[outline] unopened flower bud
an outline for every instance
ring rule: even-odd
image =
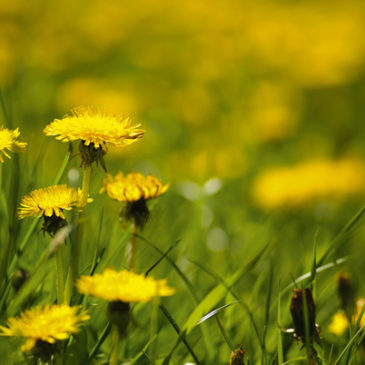
[[[352,282],[349,275],[343,272],[338,274],[337,281],[337,285],[338,293],[341,303],[341,307],[345,312],[350,319],[355,312],[356,305],[355,294],[355,290]]]
[[[246,352],[242,349],[241,345],[237,345],[239,346],[234,350],[231,353],[230,357],[230,361],[229,365],[244,365],[244,356]]]
[[[293,319],[295,334],[304,344],[305,340],[306,330],[306,325],[305,320],[307,317],[307,329],[309,337],[309,342],[312,343],[313,337],[317,338],[317,332],[315,320],[315,304],[313,299],[312,294],[309,288],[303,289],[294,289],[291,301],[290,308],[291,314]],[[305,315],[305,311],[307,312]]]
[[[15,272],[13,277],[12,278],[12,284],[15,290],[16,291],[17,291],[23,286],[25,282],[29,279],[30,275],[28,271],[22,268],[21,268]]]

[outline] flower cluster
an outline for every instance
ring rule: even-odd
[[[275,168],[265,171],[255,179],[252,195],[255,202],[260,206],[267,209],[286,209],[295,208],[317,199],[364,193],[365,189],[365,169],[363,164],[356,160],[347,159],[336,161],[316,160],[303,163],[296,166]]]
[[[33,191],[22,198],[18,212],[18,218],[36,217],[44,219],[42,230],[53,236],[67,224],[65,212],[80,207],[80,217],[84,217],[83,213],[88,197],[91,169],[91,164],[100,162],[105,167],[103,158],[107,150],[107,144],[120,147],[133,143],[143,136],[144,131],[131,124],[130,120],[121,118],[90,109],[81,108],[74,110],[72,115],[53,122],[44,129],[45,134],[54,136],[63,142],[79,140],[82,164],[85,168],[83,186],[82,190],[64,185],[55,185]],[[53,361],[61,349],[59,342],[78,332],[82,323],[90,318],[87,312],[78,306],[72,307],[66,304],[32,308],[24,312],[18,317],[9,318],[6,326],[0,326],[2,335],[22,337],[27,340],[20,349],[45,362]],[[111,321],[121,334],[125,334],[130,316],[130,303],[149,301],[156,297],[173,295],[176,291],[167,285],[167,280],[157,280],[125,270],[118,272],[112,269],[106,269],[103,273],[79,278],[76,283],[80,293],[99,297],[109,301],[108,312]],[[114,178],[109,174],[103,183],[104,189],[112,199],[128,203],[133,212],[145,201],[159,196],[166,192],[169,186],[163,184],[156,178],[151,175],[145,177],[138,173],[131,173],[125,177],[120,173]],[[71,257],[67,287],[63,292],[62,254],[59,248],[57,254],[57,296],[59,303],[71,302],[71,297],[66,299],[66,293],[71,292],[78,275],[77,258],[77,249],[72,248],[75,257]],[[14,140],[19,134],[18,130],[11,131],[3,128],[0,132],[0,150],[5,156],[10,157],[5,150],[12,151],[19,151],[25,148],[26,144]],[[80,244],[80,235],[75,244]]]

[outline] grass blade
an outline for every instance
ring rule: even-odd
[[[326,251],[321,258],[318,263],[318,265],[322,265],[327,258],[341,241],[341,240],[345,235],[351,231],[360,220],[364,214],[365,212],[365,206],[363,206],[350,220],[340,231],[335,237],[330,244]]]
[[[159,307],[174,329],[179,336],[178,340],[173,349],[173,351],[176,349],[179,342],[182,341],[192,356],[197,365],[200,365],[200,363],[192,348],[190,346],[185,338],[185,331],[181,332],[180,328],[179,327],[175,321],[166,308],[166,307],[161,304],[160,303]],[[168,355],[169,359],[172,355],[172,352]],[[165,364],[165,361],[162,363]]]
[[[283,346],[282,337],[282,332],[280,327],[281,319],[281,297],[280,288],[281,286],[279,281],[278,297],[277,302],[277,322],[279,325],[277,330],[278,332],[277,350],[278,358],[278,365],[279,365],[283,364],[284,360]]]
[[[342,358],[347,352],[348,351],[350,351],[356,340],[363,334],[363,330],[365,326],[364,324],[362,327],[358,329],[347,344],[344,349],[340,354],[334,363],[334,365],[338,365],[340,362]]]
[[[269,321],[270,315],[270,311],[271,295],[272,291],[273,275],[273,269],[272,262],[270,262],[269,279],[268,287],[267,290],[267,294],[265,312],[265,318],[263,334],[262,339],[262,352],[261,363],[264,364],[266,363],[266,338]]]
[[[150,344],[154,342],[157,337],[157,334],[154,335],[154,336],[150,338],[150,339],[143,348],[129,363],[129,365],[132,365],[136,363],[141,357],[145,355],[145,353],[150,345]]]

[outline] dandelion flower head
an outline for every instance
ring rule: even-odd
[[[346,196],[364,193],[365,179],[365,169],[363,163],[357,160],[351,159],[345,159],[336,161],[318,160],[305,162],[293,167],[283,167],[271,169],[263,172],[254,182],[252,193],[253,198],[257,204],[266,209],[285,208],[295,208],[317,199]]]
[[[65,340],[72,334],[79,332],[80,326],[82,323],[90,318],[86,311],[81,310],[79,306],[70,307],[67,304],[50,306],[38,307],[23,312],[19,317],[15,317],[8,319],[7,327],[0,326],[0,329],[5,336],[14,336],[26,338],[26,343],[20,348],[24,352],[29,352],[35,347],[38,340],[52,344],[59,340]]]
[[[96,149],[101,148],[106,151],[106,143],[118,147],[122,147],[138,140],[143,136],[145,130],[139,129],[139,125],[132,125],[129,118],[123,118],[116,115],[107,113],[89,108],[84,108],[80,107],[72,110],[72,115],[60,119],[56,119],[51,123],[45,127],[44,132],[47,136],[54,136],[59,140],[66,142],[80,140],[86,147],[91,145]]]
[[[65,219],[63,212],[63,210],[70,210],[75,206],[79,206],[81,198],[81,193],[80,191],[66,185],[56,185],[45,188],[35,190],[28,195],[24,196],[20,204],[21,206],[18,210],[18,217],[21,219],[32,216],[41,217],[41,216],[50,217],[54,215],[63,219]]]
[[[125,270],[118,272],[112,269],[107,269],[101,274],[95,274],[92,276],[82,276],[77,283],[78,290],[82,293],[104,299],[110,302],[119,301],[127,303],[134,302],[146,302],[158,296],[170,296],[174,294],[175,290],[167,285],[167,279],[158,280],[139,274]]]
[[[18,128],[14,130],[10,130],[1,126],[0,129],[0,162],[4,163],[3,155],[10,159],[11,158],[8,152],[21,152],[25,151],[25,149],[27,145],[28,144],[24,142],[20,142],[16,140],[20,133]]]
[[[342,335],[348,328],[349,326],[349,322],[347,317],[344,311],[342,310],[339,311],[333,315],[332,320],[328,328],[329,332],[330,332],[338,336]],[[354,324],[357,321],[362,309],[362,308],[365,304],[365,299],[362,298],[357,301],[356,306],[356,312],[354,316],[353,320]],[[363,315],[360,321],[360,326],[361,326],[365,325],[365,316]]]
[[[163,185],[160,180],[152,175],[145,176],[139,173],[130,172],[126,177],[121,171],[114,177],[109,174],[103,182],[103,187],[100,192],[106,191],[110,198],[122,202],[136,202],[142,199],[145,200],[156,198],[165,193],[169,189],[169,184]]]

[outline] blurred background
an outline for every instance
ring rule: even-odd
[[[30,184],[21,187],[23,192],[51,184],[68,146],[44,136],[42,130],[46,124],[69,113],[76,106],[94,106],[130,117],[147,131],[142,141],[122,150],[111,149],[106,157],[108,170],[113,173],[132,170],[156,175],[164,182],[171,182],[171,189],[155,206],[144,234],[166,247],[181,236],[182,242],[175,258],[180,267],[201,287],[210,287],[205,277],[199,278],[198,270],[187,258],[203,259],[223,276],[252,253],[256,252],[271,240],[270,256],[274,263],[275,283],[280,279],[290,283],[290,275],[298,276],[310,270],[313,242],[318,241],[318,256],[326,250],[328,243],[363,204],[365,189],[365,32],[365,3],[361,0],[259,0],[255,1],[241,0],[133,0],[66,0],[59,2],[40,0],[0,0],[0,83],[6,111],[13,125],[21,130],[20,140],[29,142],[28,153],[19,157],[32,163],[44,156]],[[361,229],[337,248],[334,258],[357,253],[348,268],[357,278],[363,274],[361,256],[365,251],[364,233]],[[118,205],[97,194],[105,173],[99,168],[94,171],[92,190],[96,205],[104,205],[117,215]],[[318,293],[320,301],[335,290],[331,278]],[[142,251],[139,255],[141,269],[150,257]],[[335,311],[336,302],[326,308],[326,313]],[[79,161],[75,157],[70,166],[78,169]],[[268,268],[269,259],[255,275]],[[240,289],[251,290],[251,280]],[[359,278],[360,293],[365,289]]]

